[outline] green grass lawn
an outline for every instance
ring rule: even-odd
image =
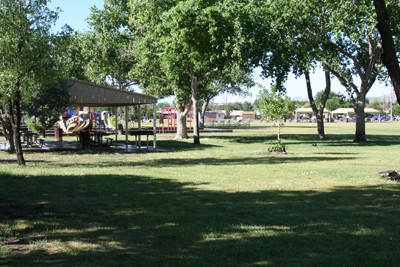
[[[14,156],[0,151],[0,266],[264,266],[400,266],[399,244],[400,240],[400,184],[377,176],[379,171],[400,169],[400,123],[367,124],[367,143],[353,143],[354,124],[336,123],[326,124],[327,141],[317,141],[315,124],[286,124],[283,130],[283,138],[288,147],[288,155],[269,154],[266,149],[275,142],[275,128],[259,124],[243,129],[235,128],[232,133],[203,133],[200,146],[193,146],[190,141],[173,141],[173,135],[159,135],[159,146],[173,148],[173,153],[141,153],[137,154],[80,152],[25,153],[27,167],[17,167]]]

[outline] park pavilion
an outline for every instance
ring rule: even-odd
[[[153,149],[156,149],[157,142],[156,141],[156,104],[158,100],[156,97],[148,95],[127,91],[121,90],[107,86],[99,85],[90,82],[79,80],[70,80],[68,83],[69,101],[69,105],[80,107],[112,107],[117,109],[121,108],[125,108],[125,143],[128,144],[128,134],[132,134],[139,138],[139,145],[141,142],[140,137],[142,133],[147,135],[153,135]],[[137,106],[140,114],[140,105],[153,104],[153,128],[151,132],[141,130],[140,119],[138,122],[138,129],[134,131],[128,131],[128,106]],[[117,142],[117,132],[115,135],[115,139]]]

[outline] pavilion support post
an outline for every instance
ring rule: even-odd
[[[156,135],[157,131],[156,124],[157,126],[156,121],[157,116],[156,113],[157,115],[156,109],[156,105],[154,102],[153,107],[153,148],[156,149],[157,147],[157,137]]]
[[[140,133],[141,127],[141,105],[138,105],[137,112],[138,110],[138,117],[137,115],[138,121],[138,130]],[[138,138],[139,149],[141,149],[141,136],[139,133]]]
[[[118,112],[119,108],[117,106],[115,109],[115,141],[117,145],[118,137]]]
[[[128,151],[128,106],[125,106],[125,141],[126,151]]]

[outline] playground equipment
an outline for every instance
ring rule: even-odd
[[[107,111],[103,111],[101,114],[101,121],[102,121],[104,126],[109,129],[114,130],[115,130],[115,128],[112,124],[110,118],[111,117],[109,112]]]
[[[73,116],[66,121],[65,125],[64,125],[60,127],[68,133],[71,133],[83,131],[92,128],[95,124],[92,113],[89,111],[80,111],[80,114],[78,115]],[[60,123],[63,124],[63,123],[64,122]]]
[[[72,115],[72,112],[69,112],[70,117],[64,123],[64,119],[61,115],[58,124],[59,128],[63,130],[63,132],[70,133],[74,133],[82,131],[94,129],[98,128],[102,130],[106,130],[107,129],[111,130],[115,130],[110,121],[110,115],[108,111],[98,112],[98,116],[96,116],[96,112],[89,110],[78,110],[76,115]]]
[[[159,117],[159,133],[163,133],[166,131],[176,131],[177,125],[176,118],[177,120],[177,109],[174,107],[166,107],[162,109],[162,110]]]
[[[77,116],[74,116],[70,118],[66,121],[66,131],[67,133],[72,132],[76,132],[77,130],[80,126],[82,122],[83,121],[81,117]]]
[[[158,122],[159,122],[158,132],[160,133],[171,132],[176,132],[177,130],[177,109],[174,107],[167,107],[163,108],[160,114]],[[192,129],[192,114],[190,111],[187,116],[188,129]]]

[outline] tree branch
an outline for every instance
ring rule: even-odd
[[[351,54],[342,47],[336,44],[332,43],[331,43],[337,50],[338,52],[342,54],[346,57],[350,59],[352,61],[357,72],[360,77],[364,77],[365,73],[363,73],[362,68],[356,57]]]
[[[355,104],[356,99],[355,99],[353,94],[355,93],[357,95],[359,94],[359,90],[358,90],[356,85],[350,80],[347,79],[347,78],[337,71],[333,69],[330,69],[330,71],[335,75],[333,76],[337,77],[340,82],[345,88],[353,104]]]

